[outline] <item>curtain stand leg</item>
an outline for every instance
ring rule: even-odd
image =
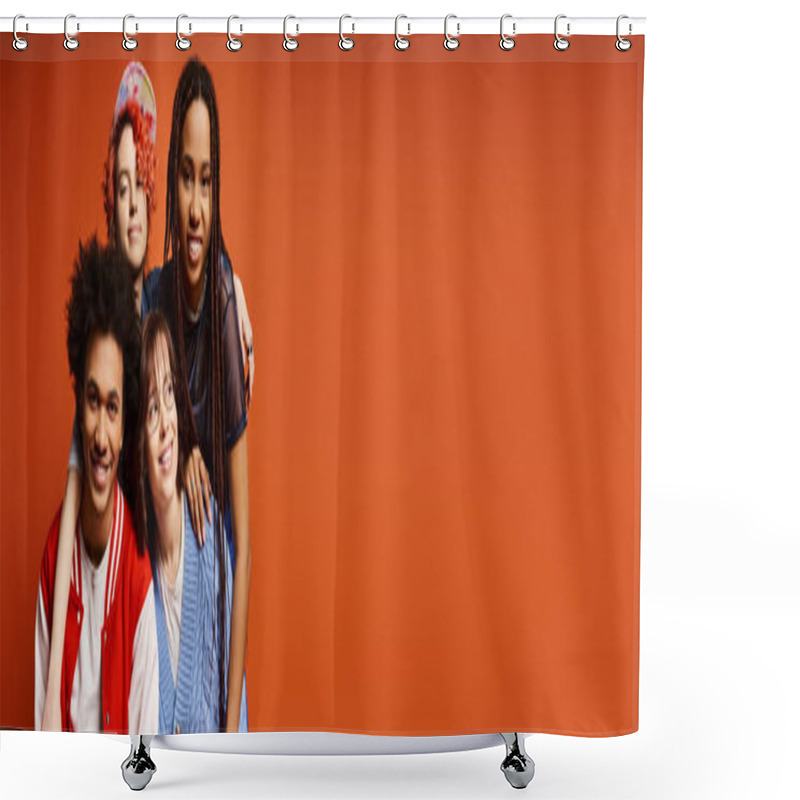
[[[130,754],[121,765],[122,775],[127,785],[134,791],[140,791],[148,785],[157,768],[150,756],[150,746],[153,736],[145,735],[131,734],[131,747]]]
[[[535,766],[533,759],[528,756],[525,750],[523,734],[515,733],[501,733],[506,746],[506,756],[500,767],[508,782],[514,789],[525,789],[534,776]]]

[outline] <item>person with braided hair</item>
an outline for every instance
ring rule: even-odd
[[[207,66],[192,58],[184,67],[175,92],[167,172],[166,224],[163,267],[158,274],[158,306],[168,320],[177,355],[179,379],[185,380],[194,424],[193,434],[200,451],[193,450],[186,463],[184,484],[195,530],[204,530],[203,515],[214,517],[212,526],[218,554],[229,550],[233,567],[232,606],[229,631],[222,631],[221,643],[229,643],[229,653],[220,653],[219,716],[222,731],[247,731],[247,707],[245,699],[245,661],[251,561],[250,553],[246,386],[238,326],[237,296],[230,256],[223,240],[220,205],[220,128],[215,88]],[[220,598],[227,596],[224,558],[219,559]],[[215,618],[223,628],[226,623],[225,609],[221,606]],[[212,510],[211,496],[217,500]]]

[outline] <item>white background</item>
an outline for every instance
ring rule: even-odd
[[[21,0],[2,15],[59,16],[72,12],[87,16],[174,16],[184,11],[201,16],[326,16],[351,15],[470,16],[550,16],[567,11],[571,16],[646,16],[644,178],[641,649],[640,732],[608,740],[536,735],[527,741],[538,770],[526,796],[541,798],[655,798],[797,798],[800,695],[800,623],[798,490],[800,486],[800,261],[796,244],[798,208],[798,5],[634,1],[494,6],[491,0],[394,4],[384,0],[339,3],[293,0],[289,5],[239,0],[230,8],[219,1],[122,0]],[[154,750],[159,770],[146,796],[176,798],[507,798],[513,793],[498,769],[504,751],[494,750],[423,756],[296,757],[207,755]],[[3,798],[130,797],[118,771],[128,743],[101,736],[3,732],[0,750],[0,794]]]

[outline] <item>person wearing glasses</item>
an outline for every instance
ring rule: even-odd
[[[220,553],[208,519],[204,537],[198,537],[193,528],[192,515],[184,485],[184,473],[179,467],[191,438],[192,412],[184,381],[180,379],[168,323],[160,311],[152,311],[143,324],[140,377],[140,421],[137,442],[138,461],[141,470],[137,506],[137,529],[147,532],[153,577],[159,658],[159,734],[204,733],[221,731],[227,699],[227,674],[228,640],[223,631],[229,631],[233,583],[230,554],[224,542]],[[221,590],[218,569],[221,564],[227,579]],[[219,625],[222,614],[226,624]],[[242,707],[247,702],[243,692]],[[212,496],[213,511],[217,504]]]

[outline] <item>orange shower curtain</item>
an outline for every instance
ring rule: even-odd
[[[0,54],[0,726],[33,728],[34,630],[39,568],[48,527],[63,495],[74,406],[66,355],[65,308],[78,241],[106,228],[100,187],[117,87],[127,60],[141,60],[152,78],[157,102],[156,195],[148,267],[161,264],[170,119],[175,85],[187,57],[200,56],[213,75],[220,115],[222,225],[234,270],[242,279],[253,324],[256,367],[248,431],[252,563],[247,664],[250,731],[300,730],[415,735],[518,731],[600,736],[630,733],[638,728],[641,318],[641,205],[643,36],[624,54],[614,48],[614,36],[575,37],[566,53],[554,50],[552,36],[520,36],[513,52],[499,49],[497,36],[467,36],[453,53],[435,36],[414,36],[408,52],[396,52],[391,36],[356,36],[352,52],[340,52],[335,35],[303,35],[296,53],[285,53],[277,36],[250,36],[239,54],[226,51],[224,35],[195,35],[188,54],[174,48],[174,35],[143,35],[134,54],[123,51],[118,34],[84,34],[77,52],[65,52],[60,36],[29,36],[29,50],[17,54],[4,37]]]

